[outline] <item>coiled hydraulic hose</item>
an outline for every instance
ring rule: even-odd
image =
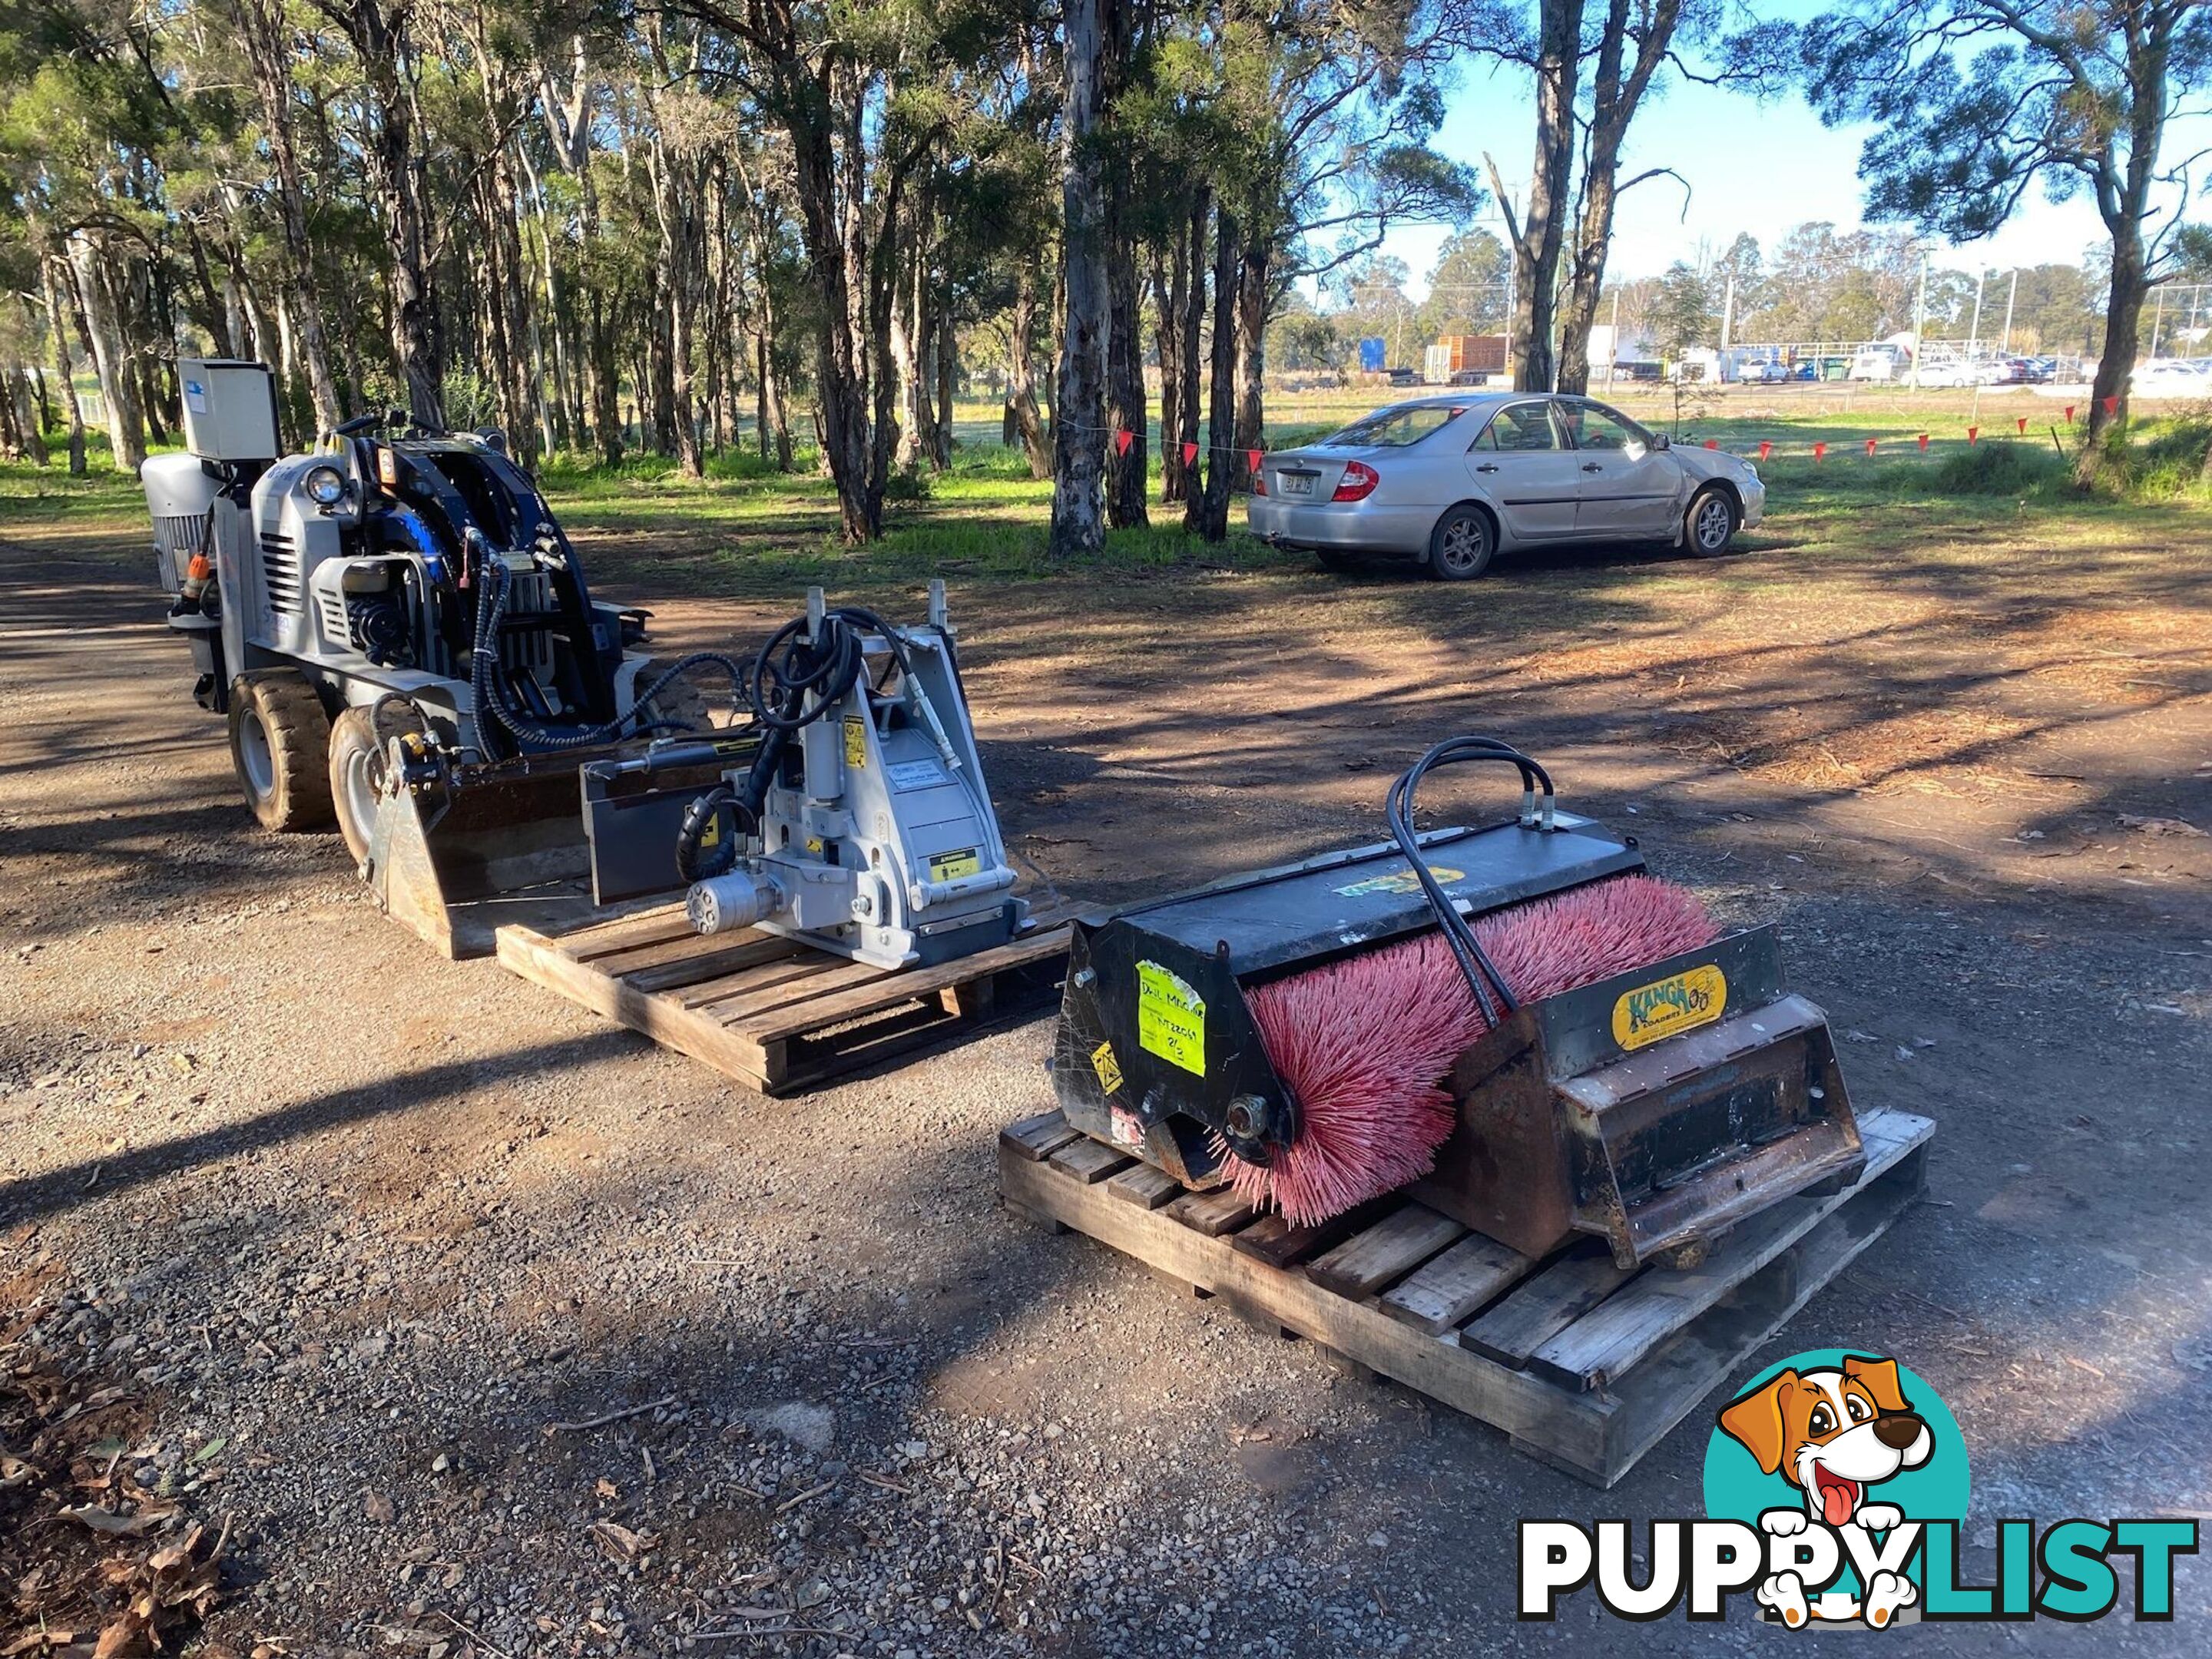
[[[842,607],[827,611],[818,629],[803,614],[780,626],[750,663],[740,686],[753,716],[764,729],[763,740],[743,784],[737,790],[722,784],[691,802],[680,825],[676,852],[678,872],[688,882],[727,872],[737,858],[736,836],[725,836],[711,858],[702,859],[706,830],[726,809],[757,824],[763,803],[793,736],[842,704],[866,669],[863,637],[871,632],[884,639],[903,672],[913,672],[901,635],[876,613],[862,607]]]
[[[1386,815],[1390,830],[1438,920],[1439,927],[1487,1019],[1495,1026],[1520,1005],[1519,1000],[1483,948],[1472,925],[1461,913],[1425,860],[1414,830],[1415,799],[1419,782],[1433,769],[1457,763],[1484,763],[1513,765],[1520,773],[1529,811],[1540,788],[1544,802],[1540,822],[1548,828],[1555,797],[1553,784],[1544,769],[1524,753],[1498,738],[1470,735],[1448,739],[1432,748],[1393,782],[1386,801]]]
[[[736,660],[716,652],[693,653],[680,659],[633,697],[630,710],[601,725],[553,730],[541,726],[514,704],[499,674],[498,639],[514,578],[503,558],[489,555],[477,562],[477,576],[480,585],[470,676],[473,707],[523,744],[542,750],[559,751],[606,744],[651,729],[690,730],[678,721],[646,718],[653,699],[684,674],[698,666],[712,666],[726,674],[739,696],[745,696],[746,672]]]

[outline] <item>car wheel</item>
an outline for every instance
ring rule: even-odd
[[[1429,575],[1437,580],[1449,581],[1468,580],[1482,574],[1488,566],[1494,550],[1495,538],[1487,515],[1473,507],[1459,507],[1449,511],[1440,520],[1432,532],[1428,564]]]
[[[1686,515],[1686,543],[1692,555],[1701,557],[1718,556],[1728,551],[1738,527],[1739,517],[1735,503],[1724,489],[1710,486],[1699,491],[1692,500]]]

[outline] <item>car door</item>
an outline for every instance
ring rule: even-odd
[[[1548,398],[1506,404],[1497,410],[1466,453],[1465,462],[1478,490],[1495,508],[1509,538],[1518,543],[1563,538],[1575,534],[1581,477],[1576,457],[1553,417]]]
[[[1649,434],[1607,406],[1583,400],[1567,400],[1559,406],[1561,422],[1574,442],[1580,489],[1575,533],[1579,540],[1651,538],[1670,534],[1681,494],[1682,470],[1668,453],[1654,448]]]

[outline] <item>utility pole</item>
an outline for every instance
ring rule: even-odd
[[[1999,353],[2001,357],[2008,355],[2009,333],[2013,324],[2017,292],[2019,270],[2016,265],[2012,273],[2006,309],[2003,333]]]
[[[2151,360],[2156,360],[2159,355],[2159,346],[2162,320],[2164,289],[2162,286],[2158,289],[2156,311],[2154,317],[2154,334],[2150,353]]]
[[[1928,255],[1923,254],[1916,302],[1913,358],[1910,374],[1910,386],[1916,391],[1919,388],[1921,363],[1923,354],[1929,263]]]
[[[1986,267],[1978,272],[1976,293],[1970,330],[1969,358],[1970,362],[1978,359],[1978,328],[1982,310]]]
[[[1729,274],[1725,286],[1723,312],[1720,331],[1720,349],[1724,351],[1730,348],[1736,283],[1735,271],[1731,270]]]

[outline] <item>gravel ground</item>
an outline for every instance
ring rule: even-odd
[[[10,623],[0,765],[0,1334],[18,1360],[91,1366],[131,1395],[120,1464],[139,1484],[231,1528],[228,1589],[192,1650],[214,1655],[481,1654],[1368,1655],[1749,1647],[1762,1629],[1601,1622],[1583,1597],[1553,1627],[1513,1621],[1512,1523],[1522,1516],[1698,1515],[1703,1431],[1681,1430],[1606,1495],[1516,1455],[1494,1431],[1195,1302],[1079,1237],[1047,1237],[999,1206],[991,1171],[996,1130],[1047,1103],[1042,1022],[796,1102],[769,1103],[486,964],[445,964],[377,915],[331,837],[265,838],[236,806],[217,726],[190,706],[179,652],[146,625],[159,609],[100,545],[0,548]],[[1869,826],[1897,801],[1825,803],[1720,769],[1656,775],[1572,740],[1578,803],[1642,820],[1660,863],[1735,915],[1783,921],[1800,986],[1832,1007],[1855,1093],[1940,1119],[1932,1194],[1759,1355],[1845,1343],[1895,1353],[1938,1386],[1966,1429],[1978,1480],[1966,1567],[1986,1569],[1996,1516],[2205,1513],[2212,1505],[2203,1413],[2212,1226],[2202,1182],[2208,1091],[2205,860],[2179,832],[2071,866],[2064,889],[2036,890],[1971,853],[2014,821],[1986,796],[1922,803],[1896,831]],[[1165,598],[1092,593],[1085,633],[1046,653],[1048,595],[1016,593],[970,650],[1008,823],[1080,894],[1204,875],[1365,830],[1381,775],[1359,775],[1375,721],[1332,716],[1276,814],[1243,791],[1231,805],[1100,737],[1111,715],[1064,691]],[[2204,823],[2201,720],[2116,782],[2108,806]],[[2100,1626],[2100,1650],[2200,1652],[2212,1578],[2185,1562],[2174,1626]],[[1910,1640],[1961,1652],[2069,1640],[2044,1626],[1925,1628]],[[760,623],[767,611],[696,603],[663,611],[679,642]],[[1215,685],[1224,717],[1266,732],[1285,685]],[[1298,763],[1253,740],[1256,770]]]

